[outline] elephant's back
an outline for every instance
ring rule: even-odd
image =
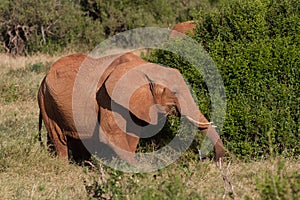
[[[171,38],[178,37],[182,37],[184,33],[185,34],[189,32],[192,32],[196,27],[196,26],[195,22],[191,20],[192,21],[188,21],[176,24],[172,29],[172,30],[169,37]]]
[[[74,83],[75,78],[78,71],[82,62],[83,62],[86,57],[86,55],[82,54],[74,54],[59,59],[52,65],[46,76],[46,84],[50,90],[54,93],[54,95],[62,93],[65,93],[72,90]]]
[[[47,74],[47,79],[53,79],[66,78],[70,77],[71,79],[70,74],[73,73],[77,74],[76,73],[78,70],[81,64],[87,56],[84,54],[74,54],[61,58],[54,63],[51,67]]]

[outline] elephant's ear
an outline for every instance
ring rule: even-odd
[[[134,92],[130,99],[129,104],[129,110],[136,116],[140,119],[141,119],[150,124],[157,124],[158,116],[158,111],[155,104],[153,95],[149,84],[148,84],[141,87]]]
[[[119,66],[108,78],[105,83],[106,89],[108,93],[112,100],[129,110],[133,114],[138,118],[150,124],[157,124],[158,112],[155,103],[149,80],[145,75],[145,74],[137,70],[133,69],[129,71],[125,70],[125,72],[123,66]],[[129,113],[125,117],[130,117]]]

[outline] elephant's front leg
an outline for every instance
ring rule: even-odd
[[[100,136],[102,137],[106,137],[105,141],[114,151],[121,159],[125,160],[129,163],[133,165],[135,165],[135,153],[139,139],[138,137],[133,134],[127,133],[126,130],[126,121],[120,114],[106,109],[102,109],[101,112],[101,117],[100,121],[101,129],[105,135]]]
[[[125,160],[132,165],[136,165],[135,158],[135,152],[138,141],[139,138],[131,136],[126,133],[122,131],[114,131],[114,132],[110,134],[114,134],[113,135],[109,140],[109,145],[120,158],[120,159]]]

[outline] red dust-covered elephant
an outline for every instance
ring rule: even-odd
[[[187,21],[176,24],[172,29],[172,31],[170,33],[169,38],[178,38],[183,37],[183,34],[187,34],[188,33],[193,34],[196,27],[196,22],[192,20],[191,21]]]
[[[106,144],[108,148],[121,158],[131,163],[135,161],[134,156],[140,137],[139,127],[141,128],[150,124],[157,124],[159,114],[167,115],[172,114],[171,110],[175,108],[179,112],[180,116],[185,117],[208,137],[214,146],[216,159],[224,157],[224,149],[223,144],[218,134],[213,127],[199,110],[184,80],[181,75],[177,70],[144,61],[139,57],[131,53],[123,53],[125,54],[116,55],[111,63],[105,69],[98,81],[93,102],[95,106],[94,112],[98,117],[99,129],[97,137],[90,135],[85,138],[97,138],[97,142]],[[83,54],[76,54],[64,57],[55,62],[43,80],[38,91],[38,101],[40,109],[40,130],[43,119],[47,132],[48,144],[58,157],[69,159],[69,149],[76,160],[87,159],[90,155],[86,148],[82,143],[74,122],[73,109],[73,89],[75,80],[81,65],[84,62],[89,64],[91,68],[103,68],[106,57],[95,59]],[[119,84],[117,83],[128,74],[132,74],[127,77],[126,84]],[[118,118],[124,122],[125,130],[119,126]],[[130,123],[135,123],[134,130],[129,130]],[[130,120],[123,115],[125,113],[130,113]],[[131,91],[134,85],[136,88],[133,92]],[[116,90],[117,85],[120,90]],[[113,94],[117,91],[120,93]]]

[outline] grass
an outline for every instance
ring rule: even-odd
[[[199,160],[197,155],[191,151],[186,152],[179,160],[165,168],[151,173],[133,174],[116,171],[95,161],[86,166],[81,166],[61,160],[50,155],[45,148],[41,148],[37,140],[38,114],[38,107],[36,99],[36,94],[39,84],[49,67],[58,57],[50,57],[43,55],[28,57],[13,58],[0,54],[0,89],[1,93],[0,99],[0,199],[137,199],[234,199],[300,199],[300,160],[280,157],[275,157],[247,162],[239,160],[229,153],[224,164],[223,175],[212,160]],[[232,184],[234,191],[228,183],[223,181],[224,175]],[[45,128],[42,133],[45,135]]]

